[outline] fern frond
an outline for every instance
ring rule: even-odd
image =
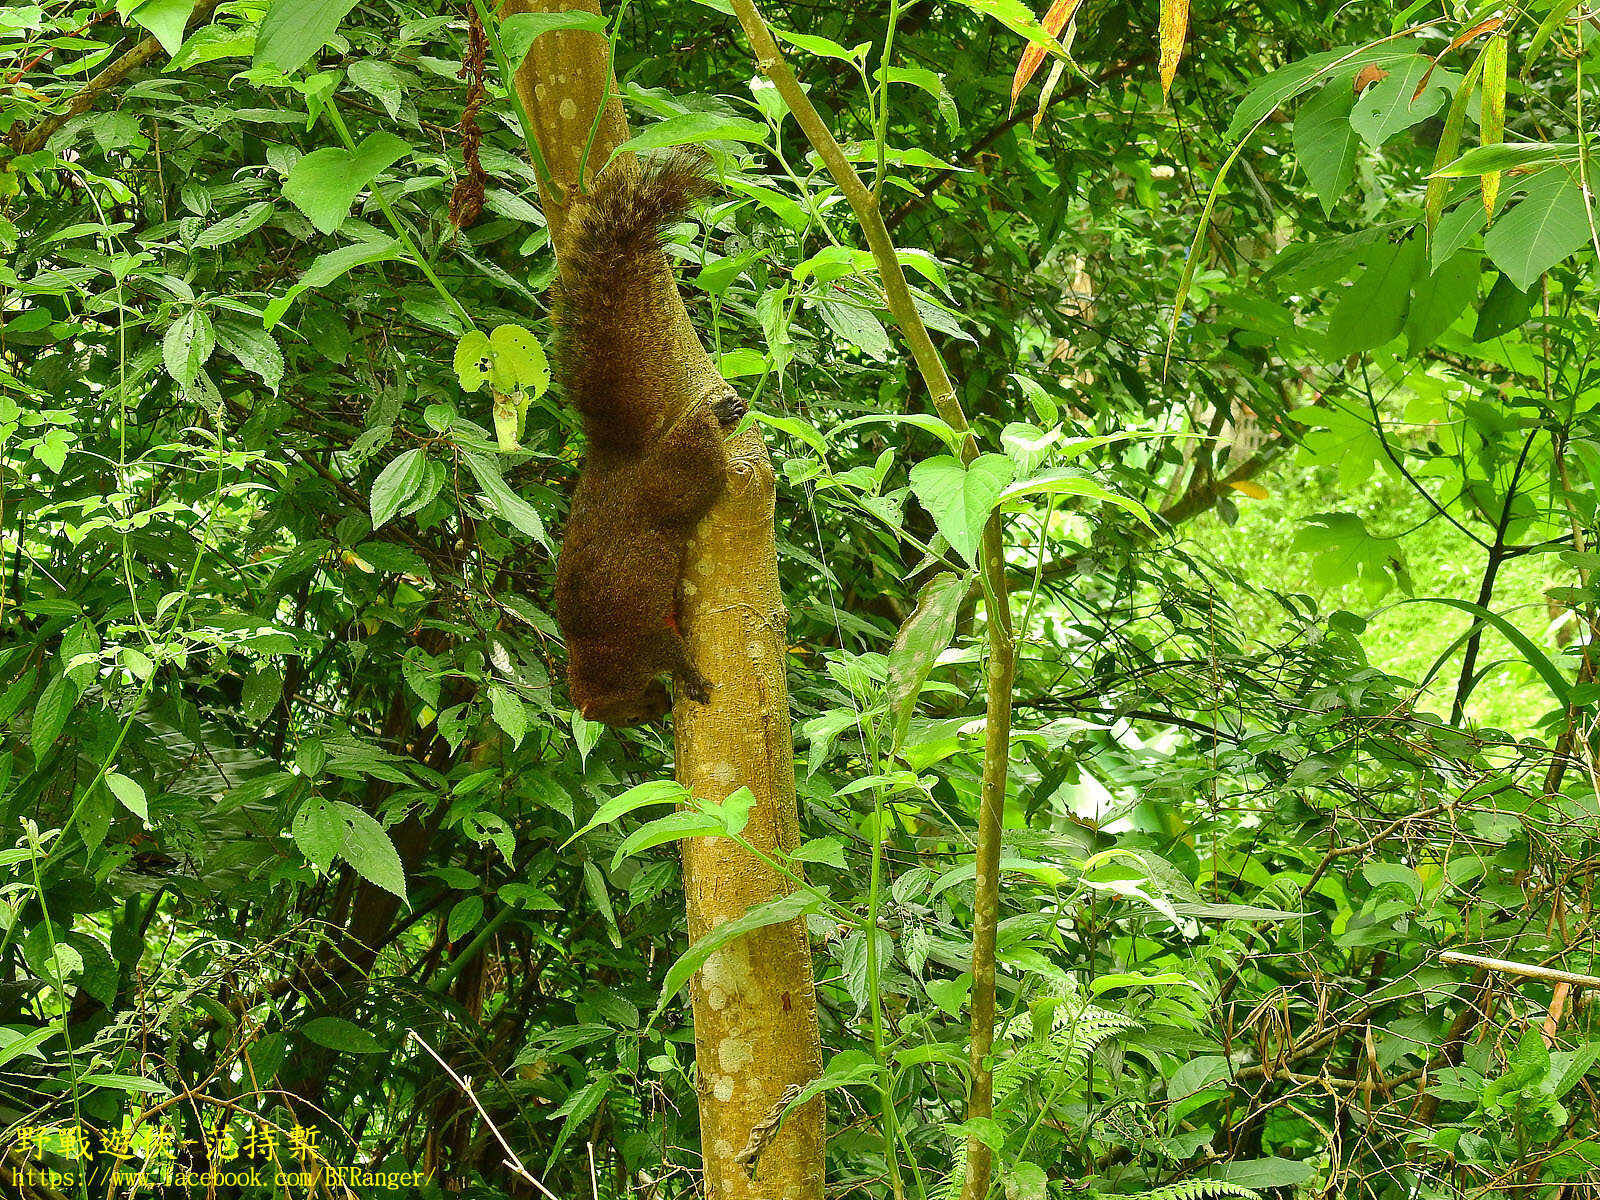
[[[1242,1200],[1261,1200],[1258,1192],[1246,1187],[1220,1180],[1204,1179],[1190,1179],[1166,1185],[1142,1194],[1137,1200],[1216,1200],[1223,1197],[1238,1198]]]

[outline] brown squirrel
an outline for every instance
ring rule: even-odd
[[[676,283],[662,248],[662,232],[715,190],[703,154],[680,150],[654,161],[618,160],[599,173],[590,192],[575,199],[567,217],[566,257],[555,292],[555,377],[580,415],[588,445],[561,547],[555,590],[557,620],[567,641],[570,697],[587,719],[626,726],[659,717],[672,703],[660,675],[670,673],[687,696],[707,703],[712,686],[691,661],[676,617],[688,537],[726,487],[729,468],[724,429],[744,414],[744,402],[712,371],[706,386],[678,360]]]

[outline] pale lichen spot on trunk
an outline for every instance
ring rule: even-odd
[[[706,766],[705,775],[708,781],[719,786],[726,786],[731,792],[739,777],[739,773],[736,765],[730,762],[720,762]]]
[[[720,1067],[726,1072],[741,1072],[754,1060],[755,1055],[748,1042],[738,1037],[730,1036],[722,1039],[718,1046],[718,1058]]]
[[[725,1103],[730,1101],[734,1093],[735,1083],[732,1077],[717,1074],[712,1081],[712,1092],[720,1102]]]
[[[572,98],[568,97],[563,99],[560,105],[560,115],[563,120],[570,121],[576,120],[578,116],[578,111],[576,103]]]

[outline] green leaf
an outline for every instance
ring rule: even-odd
[[[1369,596],[1379,595],[1391,586],[1397,574],[1395,564],[1403,563],[1399,543],[1393,539],[1375,537],[1369,533],[1362,518],[1354,514],[1326,513],[1309,517],[1291,543],[1290,552],[1313,555],[1312,575],[1318,586],[1335,587],[1351,582],[1357,582]]]
[[[1113,492],[1097,481],[1071,468],[1056,468],[1014,483],[1005,488],[1001,497],[1002,503],[1007,504],[1022,496],[1031,494],[1064,495],[1096,500],[1124,509],[1134,516],[1150,529],[1155,529],[1149,510],[1136,501]],[[1120,439],[1107,437],[1107,441]]]
[[[1481,272],[1481,255],[1471,251],[1460,251],[1428,275],[1419,274],[1404,325],[1408,356],[1415,356],[1430,347],[1450,327],[1476,296]]]
[[[269,302],[263,313],[263,327],[268,330],[279,322],[298,296],[309,289],[322,287],[343,275],[356,266],[372,262],[392,259],[398,256],[400,245],[396,239],[384,237],[358,242],[323,254],[316,259],[297,282],[284,295]]]
[[[425,451],[419,447],[401,454],[386,466],[376,479],[371,492],[370,507],[373,530],[377,530],[390,520],[421,487],[428,475]]]
[[[0,1067],[25,1053],[36,1058],[42,1058],[37,1049],[44,1042],[61,1031],[53,1026],[44,1026],[20,1035],[13,1029],[0,1027]]]
[[[284,372],[284,361],[282,353],[272,336],[264,330],[231,322],[224,322],[216,327],[217,339],[221,346],[247,369],[257,376],[276,394]]]
[[[730,141],[759,144],[765,142],[769,128],[763,123],[745,118],[725,116],[708,112],[692,112],[669,118],[647,127],[618,147],[611,155],[689,144],[697,144],[715,141]]]
[[[537,37],[545,33],[560,30],[579,30],[602,34],[606,32],[606,22],[600,14],[583,11],[520,13],[505,18],[500,22],[499,33],[502,48],[513,69],[520,66]]]
[[[447,919],[446,932],[448,940],[453,943],[458,941],[479,924],[484,913],[484,901],[482,896],[472,895],[461,899],[452,908]]]
[[[1314,1163],[1273,1156],[1255,1159],[1239,1159],[1217,1164],[1209,1170],[1210,1177],[1249,1189],[1290,1188],[1311,1178],[1318,1172]]]
[[[1485,250],[1492,262],[1506,274],[1519,289],[1528,290],[1544,272],[1587,244],[1591,235],[1581,185],[1560,168],[1544,172],[1529,184],[1526,196],[1496,221],[1485,238]]]
[[[950,643],[955,631],[958,612],[969,586],[969,578],[942,572],[928,582],[919,593],[916,609],[899,630],[888,660],[887,698],[892,720],[892,744],[897,751],[902,742],[920,692],[939,656]]]
[[[1521,654],[1524,660],[1544,681],[1558,704],[1564,708],[1569,704],[1573,686],[1561,669],[1519,629],[1505,618],[1474,602],[1450,597],[1419,597],[1406,602],[1441,604],[1456,608],[1477,618],[1478,622],[1492,625]]]
[[[338,816],[345,827],[340,854],[369,882],[407,902],[405,871],[397,850],[388,834],[377,820],[363,810],[344,802],[333,802]]]
[[[144,789],[134,780],[117,772],[107,772],[105,776],[106,785],[119,802],[148,826],[148,808]]]
[[[1433,171],[1429,178],[1459,178],[1476,176],[1493,171],[1502,171],[1534,165],[1544,166],[1577,162],[1580,152],[1578,142],[1505,142],[1474,147],[1447,164]]]
[[[292,822],[291,833],[295,844],[319,873],[326,874],[344,843],[345,829],[334,803],[320,797],[313,797],[300,806]]]
[[[522,701],[507,686],[497,683],[490,686],[489,695],[494,722],[511,741],[513,747],[519,744],[528,729],[527,710]]]
[[[751,907],[739,917],[724,923],[703,936],[681,955],[669,970],[651,1020],[655,1019],[678,992],[717,949],[754,930],[794,920],[821,908],[822,899],[809,890],[801,890]]]
[[[688,802],[692,797],[690,791],[674,780],[665,779],[649,781],[632,787],[601,806],[587,823],[577,830],[562,844],[562,849],[586,834],[642,807],[664,803],[679,804]]]
[[[359,1054],[371,1054],[382,1053],[384,1048],[379,1039],[370,1032],[348,1020],[332,1016],[320,1016],[305,1022],[300,1028],[300,1033],[317,1044],[339,1052]]]
[[[1326,353],[1331,361],[1375,349],[1399,335],[1403,329],[1409,304],[1412,283],[1422,263],[1424,246],[1421,237],[1412,237],[1397,245],[1383,245],[1375,249],[1365,271],[1343,294],[1329,321]]]
[[[354,6],[356,0],[273,0],[261,21],[256,41],[254,66],[272,66],[287,75],[296,71],[334,36],[342,19]]]
[[[1418,86],[1431,69],[1431,61],[1426,55],[1412,54],[1395,67],[1385,79],[1367,88],[1354,104],[1350,119],[1352,127],[1370,147],[1377,148],[1402,131],[1430,117],[1444,105],[1447,96],[1458,81],[1458,77],[1447,71],[1435,71],[1420,96],[1415,95]]]
[[[265,666],[245,677],[241,695],[241,710],[247,719],[256,722],[262,721],[276,708],[283,691],[283,675],[272,666]]]
[[[536,399],[547,389],[550,377],[549,364],[543,348],[531,332],[517,325],[506,324],[498,327],[488,336],[477,330],[470,330],[459,339],[452,364],[464,391],[473,392],[486,380],[497,393],[524,391]]]
[[[42,758],[60,735],[71,712],[76,705],[79,693],[77,686],[63,673],[52,678],[40,694],[35,706],[30,734],[34,755]]]
[[[1359,139],[1350,119],[1355,101],[1350,78],[1342,73],[1301,106],[1294,120],[1293,137],[1296,156],[1325,212],[1330,214],[1336,202],[1353,181]]]
[[[500,515],[516,528],[548,548],[550,544],[542,520],[536,510],[513,491],[503,478],[497,465],[481,454],[469,452],[462,455],[463,459],[483,490],[486,507]]]
[[[201,308],[191,308],[182,314],[168,329],[163,339],[162,350],[164,364],[169,375],[186,388],[191,386],[214,350],[216,339],[211,320]]]
[[[980,456],[968,467],[952,456],[939,456],[919,462],[910,473],[911,486],[918,499],[933,517],[938,528],[954,550],[969,562],[975,562],[983,526],[1013,475],[1013,465],[1007,456],[992,453]]]
[[[164,1084],[139,1076],[112,1073],[90,1072],[78,1077],[76,1081],[78,1085],[88,1087],[103,1087],[126,1092],[162,1095],[171,1095],[170,1089]]]
[[[613,856],[611,866],[613,870],[625,859],[660,845],[694,837],[713,837],[725,833],[724,822],[715,815],[694,810],[682,810],[651,821],[627,836],[618,847]]]
[[[157,40],[169,56],[176,54],[182,44],[184,30],[195,6],[195,0],[135,0],[131,3],[119,0],[118,12],[148,30]]]
[[[367,136],[354,150],[326,147],[303,156],[292,167],[283,188],[284,197],[295,205],[320,232],[333,233],[344,222],[357,195],[382,172],[411,151],[406,140],[386,132],[377,132]]]

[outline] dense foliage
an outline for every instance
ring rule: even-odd
[[[954,1195],[969,1130],[994,1146],[1004,1195],[1563,1196],[1600,1183],[1599,1031],[1582,982],[1597,966],[1594,625],[1600,480],[1592,144],[1596,28],[1571,0],[1472,11],[1453,5],[1196,3],[1171,98],[1162,97],[1155,12],[1083,3],[1065,63],[1009,104],[1027,12],[1001,2],[769,6],[800,73],[882,198],[906,267],[987,454],[964,466],[903,353],[858,229],[721,4],[607,5],[617,75],[642,145],[705,144],[725,188],[674,245],[690,310],[725,373],[752,401],[780,472],[779,542],[828,1090],[830,1195]],[[44,0],[0,10],[0,1102],[0,1191],[87,1196],[131,1163],[158,1181],[225,1165],[422,1173],[421,1194],[536,1195],[503,1167],[508,1147],[556,1196],[692,1195],[698,1150],[691,1030],[672,964],[687,947],[675,849],[633,836],[659,809],[593,823],[604,803],[670,774],[670,725],[611,732],[571,712],[550,601],[555,547],[581,446],[532,338],[546,343],[553,260],[523,133],[499,67],[525,53],[536,25],[507,22],[483,49],[480,7],[362,3],[293,54],[311,0]],[[961,1128],[987,605],[972,579],[977,530],[1002,505],[1019,656],[1007,802],[995,1117]],[[498,340],[500,380],[476,377],[457,351],[471,330]],[[1451,950],[1556,971],[1553,976],[1440,957]],[[868,987],[868,914],[886,967]]]

